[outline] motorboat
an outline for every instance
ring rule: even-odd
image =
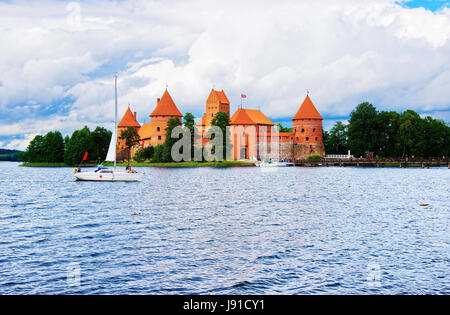
[[[294,163],[282,161],[266,160],[263,161],[258,163],[256,163],[254,164],[258,167],[291,167],[295,166]]]

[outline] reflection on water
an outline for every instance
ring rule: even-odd
[[[210,169],[163,169],[143,168],[145,175],[141,183],[74,182],[71,168],[19,168],[15,163],[0,163],[0,293],[35,294],[77,293],[90,294],[144,293],[149,294],[252,294],[357,293],[449,293],[449,193],[450,171],[446,169],[354,168],[280,168],[268,173],[256,168]],[[430,203],[428,207],[419,207],[421,202]]]

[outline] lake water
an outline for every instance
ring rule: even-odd
[[[145,175],[141,183],[75,182],[71,168],[23,168],[14,163],[0,163],[0,294],[328,294],[450,294],[449,264],[450,170],[443,168],[422,169],[329,167],[315,168],[278,168],[272,170],[253,168],[214,169],[210,168],[180,169],[141,168]],[[429,203],[425,208],[419,203]]]

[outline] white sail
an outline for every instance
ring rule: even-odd
[[[117,137],[117,74],[115,77],[115,112],[114,129],[112,135],[111,140],[108,151],[105,161],[112,162],[114,162],[114,169],[116,169],[116,157]]]
[[[116,157],[116,134],[115,130],[114,130],[112,135],[108,151],[105,161],[114,162]]]

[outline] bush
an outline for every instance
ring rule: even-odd
[[[309,160],[321,160],[322,158],[322,156],[318,154],[313,154],[309,156],[308,159]]]
[[[138,162],[143,162],[147,160],[151,160],[154,154],[155,149],[154,148],[153,146],[149,146],[147,147],[138,149],[134,156],[134,160]]]
[[[162,162],[162,155],[164,147],[164,145],[160,144],[159,144],[154,148],[154,152],[151,161],[153,163],[158,163]]]

